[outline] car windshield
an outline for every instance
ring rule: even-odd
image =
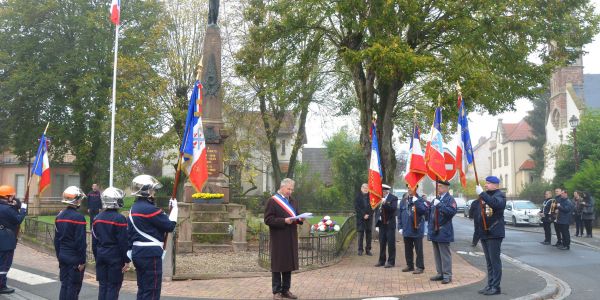
[[[522,202],[514,202],[514,205],[515,209],[535,209],[537,208],[534,203],[533,203],[529,201],[524,201]]]

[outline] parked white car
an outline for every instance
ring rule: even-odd
[[[541,224],[541,220],[538,214],[541,209],[532,202],[528,200],[509,200],[506,204],[506,208],[504,211],[504,220],[514,226],[521,225],[534,225],[538,226]]]

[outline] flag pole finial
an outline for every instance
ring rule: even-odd
[[[441,106],[441,94],[438,94],[437,100],[438,104],[438,106]]]
[[[45,135],[47,131],[49,126],[49,122],[48,121],[46,128],[45,126],[44,135]]]
[[[377,118],[377,113],[374,111],[373,110],[372,117],[373,122],[376,122]]]
[[[457,80],[456,84],[456,88],[459,95],[462,95],[462,89],[458,80]]]
[[[201,56],[201,58],[197,66],[196,71],[196,80],[200,81],[202,73],[203,69],[203,56]]]

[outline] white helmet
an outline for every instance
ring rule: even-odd
[[[115,209],[122,208],[124,205],[123,199],[125,195],[124,191],[123,190],[113,187],[109,187],[102,192],[101,197],[103,208],[111,209]]]
[[[75,186],[68,186],[64,191],[62,196],[63,198],[61,202],[66,204],[71,205],[78,207],[81,205],[81,201],[86,198],[85,194],[79,187]]]
[[[162,184],[158,180],[153,177],[149,175],[139,175],[135,177],[132,181],[132,195],[140,197],[149,197],[151,194],[151,192],[161,188]]]

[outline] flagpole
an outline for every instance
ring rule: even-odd
[[[115,125],[116,103],[116,80],[117,72],[118,50],[119,31],[120,25],[116,23],[115,32],[114,60],[113,73],[112,95],[111,116],[111,123],[110,146],[110,158],[109,181],[109,186],[111,187],[113,186],[114,154],[114,143]]]

